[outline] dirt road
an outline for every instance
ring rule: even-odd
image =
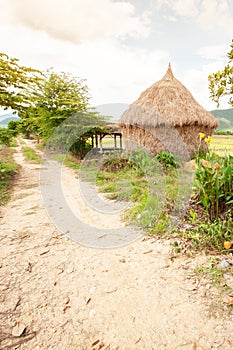
[[[102,250],[84,247],[61,234],[50,221],[42,205],[39,186],[39,166],[25,161],[19,145],[15,157],[21,168],[10,202],[1,210],[0,255],[0,317],[0,349],[67,350],[115,349],[124,350],[158,350],[233,349],[233,313],[219,311],[218,304],[222,302],[218,297],[218,291],[206,281],[199,281],[193,274],[193,268],[199,263],[208,259],[201,255],[194,258],[182,257],[175,258],[171,256],[171,241],[141,238],[122,248]],[[107,224],[95,217],[97,225]],[[70,182],[67,191],[73,186]],[[85,216],[90,215],[87,209]]]

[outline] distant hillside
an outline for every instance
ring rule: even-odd
[[[0,115],[0,127],[7,127],[9,121],[13,120],[17,120],[21,119],[16,115],[18,114],[9,113],[8,114],[2,115]]]
[[[212,114],[218,119],[219,123],[219,130],[233,130],[233,108],[229,108],[231,109],[222,109],[210,111],[211,115]]]

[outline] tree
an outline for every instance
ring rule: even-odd
[[[88,87],[84,84],[84,80],[78,79],[66,73],[57,74],[50,70],[49,70],[44,73],[44,78],[38,82],[37,86],[32,90],[29,96],[31,103],[31,107],[24,111],[21,115],[22,122],[21,122],[23,129],[29,132],[37,132],[43,139],[47,140],[56,128],[64,121],[76,113],[81,113],[87,111],[89,103]]]
[[[18,63],[18,59],[14,58],[11,58],[4,53],[0,53],[0,106],[4,107],[5,109],[10,108],[16,111],[20,112],[29,106],[31,102],[28,94],[31,88],[40,80],[41,72],[37,70],[19,65]]]
[[[84,80],[76,78],[69,74],[63,72],[59,74],[49,70],[44,75],[44,79],[38,82],[37,87],[30,92],[31,107],[27,109],[20,115],[21,119],[21,130],[26,134],[36,134],[45,141],[49,141],[48,148],[55,150],[71,150],[73,154],[83,157],[90,148],[88,141],[90,137],[90,132],[95,128],[104,124],[106,118],[93,111],[89,106],[89,92]]]
[[[208,78],[209,80],[209,88],[211,93],[211,97],[213,101],[217,103],[218,107],[220,99],[224,96],[230,96],[229,99],[229,103],[232,107],[233,105],[233,64],[232,66],[233,58],[233,40],[232,40],[230,52],[227,55],[229,59],[228,63],[223,70],[216,73],[211,74]]]

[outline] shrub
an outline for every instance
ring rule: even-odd
[[[233,131],[227,130],[216,130],[212,133],[215,135],[233,135]]]
[[[0,128],[0,144],[3,145],[10,146],[10,144],[14,136],[14,133],[10,130],[9,130],[6,128]]]
[[[178,168],[180,166],[179,163],[178,159],[172,154],[168,152],[162,151],[156,155],[156,159],[166,168]]]
[[[19,133],[20,129],[19,124],[20,126],[20,122],[17,120],[13,120],[9,121],[8,125],[8,129],[15,138]]]
[[[140,147],[130,155],[129,160],[131,162],[135,164],[135,166],[136,166],[141,169],[142,173],[143,174],[151,170],[154,166],[155,165],[153,161],[153,155],[150,155],[150,156]]]

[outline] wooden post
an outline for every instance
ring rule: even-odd
[[[122,149],[122,134],[120,134],[120,149]]]
[[[114,146],[115,150],[117,147],[117,143],[116,134],[114,134]]]

